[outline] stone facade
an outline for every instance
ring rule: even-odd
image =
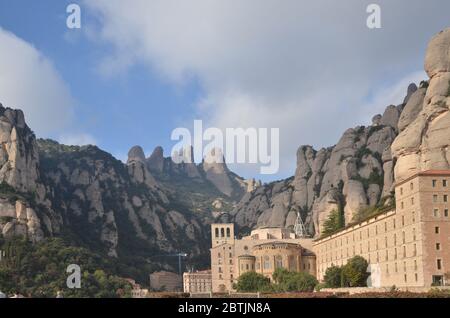
[[[212,284],[212,278],[210,270],[204,270],[206,271],[188,272],[183,273],[183,289],[185,293],[207,293],[211,292]]]
[[[150,274],[150,286],[152,290],[157,291],[181,291],[182,287],[181,276],[175,273],[164,271],[156,272]]]
[[[449,215],[450,199],[450,170],[430,170],[415,174],[399,183],[395,186],[396,209],[383,213],[361,223],[349,227],[333,235],[314,242],[314,251],[317,256],[317,276],[319,280],[323,280],[327,268],[336,265],[340,266],[346,264],[347,260],[356,255],[364,257],[370,264],[371,277],[369,284],[375,287],[386,287],[395,285],[401,287],[425,287],[433,285],[444,285],[450,281],[450,219]]]
[[[291,270],[298,271],[304,271],[316,276],[315,256],[312,252],[312,239],[296,238],[294,234],[287,229],[270,227],[266,228],[262,228],[252,231],[250,235],[240,239],[234,238],[234,224],[212,224],[211,272],[212,276],[212,292],[224,292],[233,291],[233,285],[237,280],[239,276],[248,271],[255,271],[271,278],[276,268],[281,267]]]

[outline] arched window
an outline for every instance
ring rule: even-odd
[[[270,260],[269,256],[265,256],[264,259],[264,269],[270,269],[271,267]]]
[[[226,235],[229,239],[230,235],[230,228],[227,228],[226,231]]]
[[[215,237],[218,238],[219,236],[219,229],[217,228],[215,228]]]
[[[282,268],[283,266],[282,256],[278,255],[277,255],[275,259],[275,267],[278,268]]]
[[[221,237],[225,237],[225,232],[224,228],[221,228]]]

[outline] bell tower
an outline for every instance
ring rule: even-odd
[[[234,224],[230,223],[223,223],[219,224],[213,224],[211,225],[211,229],[212,247],[223,244],[227,243],[230,244],[234,244],[234,238],[235,240],[234,231]]]

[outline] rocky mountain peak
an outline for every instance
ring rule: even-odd
[[[139,162],[144,163],[145,161],[145,155],[143,150],[141,146],[134,146],[129,150],[128,154],[128,158],[127,163],[128,164],[135,162]]]
[[[161,146],[157,146],[153,151],[149,158],[148,157],[147,162],[149,169],[155,171],[159,173],[163,172],[164,166],[164,152],[162,147]]]

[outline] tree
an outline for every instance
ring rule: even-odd
[[[270,279],[258,273],[250,271],[243,274],[238,278],[238,282],[234,286],[237,291],[242,292],[252,292],[263,291],[269,289],[271,284]]]
[[[313,276],[307,273],[303,272],[292,272],[285,269],[280,268],[275,271],[273,275],[273,279],[276,283],[275,289],[286,292],[308,292],[313,291],[315,287],[318,283],[317,279]]]
[[[324,224],[324,228],[322,232],[322,236],[327,236],[332,234],[343,228],[345,225],[345,223],[343,215],[340,211],[334,210],[332,212],[331,210],[329,217],[325,220]]]
[[[34,245],[22,238],[14,238],[9,240],[1,240],[0,249],[6,252],[6,257],[0,264],[0,286],[3,292],[8,294],[19,293],[27,296],[42,297],[55,297],[58,291],[62,291],[65,297],[126,297],[130,294],[131,286],[127,281],[115,275],[114,266],[110,260],[83,248],[70,245],[60,238],[47,239]],[[66,283],[67,276],[66,269],[68,264],[82,264],[83,270],[82,289],[68,289]]]
[[[337,288],[342,287],[342,267],[337,266],[333,266],[328,268],[327,269],[325,273],[324,278],[324,279],[326,287],[331,288]]]
[[[366,281],[370,274],[367,273],[368,263],[363,257],[359,256],[354,256],[353,258],[349,259],[346,265],[342,269],[343,285],[351,287],[366,287],[367,283]]]

